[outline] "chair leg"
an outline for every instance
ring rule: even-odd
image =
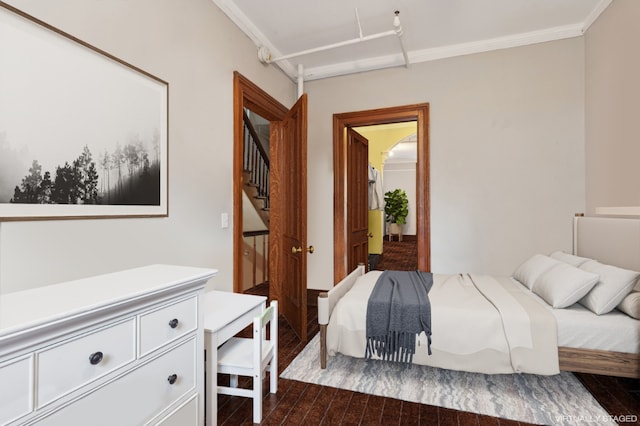
[[[261,375],[254,375],[253,382],[253,423],[260,423],[262,414],[262,384]]]
[[[274,359],[272,359],[271,364],[269,368],[270,374],[270,393],[276,394],[277,392],[278,380],[278,376],[277,361],[274,356]]]

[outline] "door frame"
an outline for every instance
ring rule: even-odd
[[[348,174],[346,168],[347,164],[346,155],[346,128],[413,121],[417,121],[417,153],[416,176],[416,210],[418,254],[418,269],[422,271],[430,271],[431,267],[430,257],[430,213],[429,170],[429,103],[407,105],[343,113],[333,115],[333,151],[334,173],[334,283],[338,282],[348,274],[346,262],[347,239],[346,224],[346,186]]]
[[[242,292],[242,268],[243,250],[242,223],[243,161],[243,111],[245,107],[269,121],[282,121],[288,109],[237,71],[234,71],[233,84],[233,206],[233,288],[234,292]],[[272,206],[270,214],[278,214],[276,206]],[[271,267],[271,258],[269,258],[269,272],[274,271]],[[272,243],[270,234],[270,244]]]

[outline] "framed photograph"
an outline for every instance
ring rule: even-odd
[[[168,84],[154,76],[14,8],[0,1],[0,221],[28,220],[168,216]]]

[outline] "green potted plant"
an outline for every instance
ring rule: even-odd
[[[406,192],[402,189],[399,188],[392,191],[389,191],[384,194],[385,208],[385,221],[389,223],[389,233],[394,234],[401,235],[402,225],[406,223],[406,218],[408,214],[408,198]]]

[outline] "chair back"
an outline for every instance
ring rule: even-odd
[[[253,326],[254,350],[253,352],[254,360],[253,364],[255,369],[262,371],[268,362],[277,356],[277,338],[278,302],[275,300],[270,303],[270,306],[263,311],[261,315],[255,317]],[[267,340],[266,326],[269,325],[269,339]]]
[[[254,329],[256,326],[261,329],[263,328],[272,321],[275,321],[277,317],[277,306],[278,302],[274,300],[271,302],[270,306],[263,311],[261,315],[254,317]]]

